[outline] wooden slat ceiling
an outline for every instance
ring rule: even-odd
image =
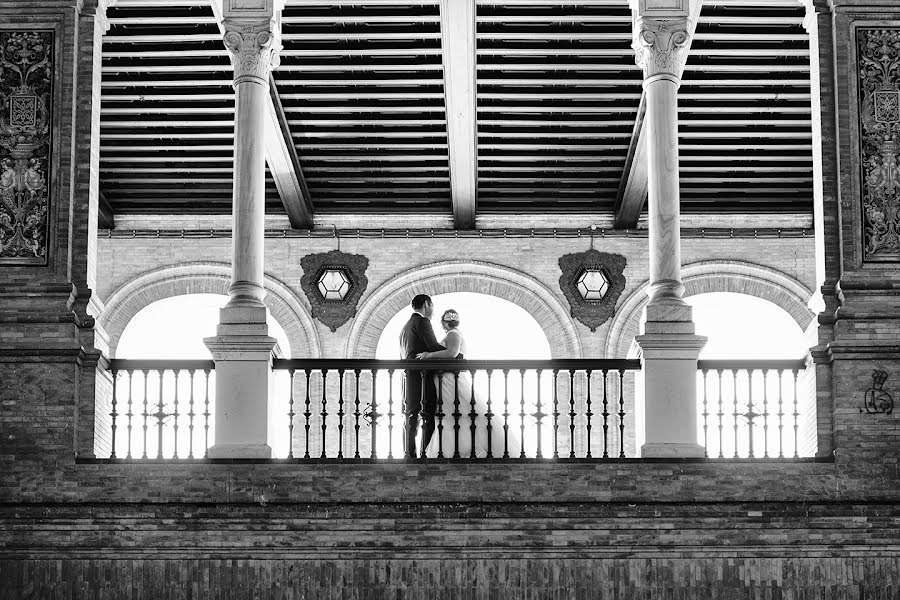
[[[274,78],[316,213],[405,212],[451,214],[451,195],[439,0],[286,1],[281,62]],[[477,177],[479,213],[611,212],[621,180],[641,95],[641,77],[631,46],[631,12],[624,0],[477,0]],[[205,0],[122,0],[109,11],[111,28],[104,41],[101,135],[101,188],[114,213],[230,213],[231,200],[233,113],[231,67],[212,11]],[[812,204],[812,166],[808,37],[802,26],[804,8],[795,0],[746,0],[704,4],[680,93],[682,212],[810,212]],[[285,212],[271,177],[267,186],[267,212]]]

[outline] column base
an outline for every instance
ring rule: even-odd
[[[272,448],[267,444],[224,444],[215,444],[209,448],[207,454],[208,458],[258,458],[267,459],[272,457]]]
[[[648,443],[641,446],[640,455],[643,458],[701,458],[705,457],[705,451],[704,447],[698,444],[684,443]]]

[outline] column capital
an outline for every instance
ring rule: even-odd
[[[252,81],[268,87],[269,72],[278,66],[281,47],[281,26],[280,19],[283,0],[224,0],[221,9],[224,46],[229,50],[234,71],[234,86],[246,81]]]
[[[633,39],[632,46],[636,53],[636,63],[643,68],[645,81],[650,79],[664,78],[679,82],[683,71],[700,7],[700,0],[630,0],[633,17]]]

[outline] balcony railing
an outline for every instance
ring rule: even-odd
[[[801,402],[802,394],[799,383],[806,368],[806,359],[796,360],[700,360],[697,368],[702,379],[698,390],[703,444],[709,457],[726,458],[771,458],[800,457],[801,417],[812,408],[805,402]]]
[[[428,458],[451,461],[514,460],[604,460],[638,456],[635,414],[635,372],[641,368],[639,360],[622,360],[394,361],[350,359],[275,359],[276,389],[270,401],[270,440],[275,456],[299,461],[384,460],[404,458],[404,384],[406,377],[433,378],[437,392],[434,441]],[[701,441],[709,458],[779,458],[809,455],[811,450],[800,443],[803,425],[811,423],[803,379],[805,361],[704,361],[699,362],[697,413]],[[109,459],[203,459],[215,437],[215,366],[212,360],[113,360],[110,367],[115,383],[108,412],[112,445]]]
[[[412,361],[297,359],[275,361],[274,369],[288,373],[288,458],[387,459],[404,457],[404,386],[406,378],[434,379],[437,397],[431,458],[456,460],[550,458],[559,459],[624,458],[626,454],[627,427],[633,431],[630,412],[634,398],[628,391],[624,375],[641,367],[638,360],[568,360],[464,361],[446,360]]]

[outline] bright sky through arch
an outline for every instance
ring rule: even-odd
[[[484,294],[468,292],[455,292],[433,296],[435,312],[432,322],[438,342],[445,336],[440,324],[440,317],[445,310],[452,308],[460,314],[461,323],[459,329],[466,338],[469,351],[468,359],[551,359],[551,352],[547,338],[539,324],[527,311],[507,300]],[[383,331],[376,350],[376,359],[400,359],[399,336],[400,332],[413,310],[407,306],[391,319]]]

